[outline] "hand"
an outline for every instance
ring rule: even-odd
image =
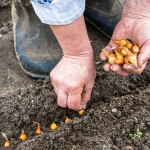
[[[137,69],[132,66],[133,65],[128,65],[126,64],[122,66],[116,65],[116,64],[111,66],[111,65],[107,63],[107,64],[104,65],[104,70],[109,72],[112,71],[116,73],[121,75],[126,76],[130,73],[140,74],[145,68],[146,66],[147,61],[150,57],[150,11],[150,2],[147,0],[125,0],[125,1],[122,18],[121,20],[116,27],[112,37],[112,39],[120,40],[125,39],[130,39],[132,42],[137,44],[140,48],[140,52],[137,59],[138,59],[138,64],[139,68]],[[112,53],[112,51],[110,45],[114,47],[119,47],[115,44],[114,44],[112,40],[111,40],[107,47],[105,49]],[[102,60],[106,60],[107,58],[103,51],[100,55],[100,57]]]
[[[89,56],[83,56],[79,57],[75,56],[67,57],[63,57],[56,67],[54,68],[50,74],[50,77],[55,90],[55,92],[58,97],[57,101],[58,105],[64,108],[67,107],[76,111],[78,111],[82,109],[85,109],[86,105],[86,104],[90,99],[92,88],[93,88],[96,75],[95,64],[94,66],[93,56],[91,55]]]

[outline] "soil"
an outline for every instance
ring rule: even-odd
[[[33,83],[34,81],[31,77],[27,76],[20,68],[20,66],[15,54],[14,45],[13,33],[12,29],[11,12],[11,7],[9,2],[7,3],[3,3],[6,2],[2,0],[0,3],[0,88],[0,94],[6,93],[8,91],[13,90],[17,88],[27,86]],[[9,88],[9,83],[10,85],[11,88]]]
[[[0,150],[8,149],[13,150],[59,150],[63,149],[68,150],[142,150],[150,150],[150,85],[149,86],[150,78],[150,63],[148,62],[147,67],[141,75],[135,75],[131,74],[127,77],[123,77],[112,73],[108,73],[103,70],[103,66],[105,62],[99,61],[99,54],[102,48],[108,43],[109,39],[107,38],[87,23],[88,32],[95,54],[95,58],[97,73],[96,81],[93,89],[91,98],[83,115],[79,115],[77,112],[67,109],[60,108],[57,104],[57,98],[54,92],[53,86],[48,78],[44,80],[36,80],[29,77],[21,70],[18,62],[15,56],[13,45],[13,35],[10,20],[11,22],[10,9],[10,4],[9,4],[0,8],[0,14],[3,14],[0,19],[1,25],[0,30],[7,26],[7,32],[1,32],[0,43],[0,84],[1,88],[0,105],[0,132],[6,133],[10,142],[10,147],[4,148],[5,139],[0,135]],[[41,126],[42,134],[36,136],[35,132],[37,125],[33,124],[33,120],[39,122]],[[19,137],[23,128],[27,136],[28,136],[26,140],[22,142]],[[137,129],[139,129],[142,134],[141,138],[129,136],[137,133]],[[60,127],[54,130],[49,129],[53,121]],[[64,123],[66,115],[70,119],[69,123]],[[8,87],[9,83],[13,86],[10,90]]]

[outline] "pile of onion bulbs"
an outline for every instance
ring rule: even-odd
[[[138,68],[137,59],[137,57],[140,51],[140,49],[138,45],[134,44],[127,40],[122,40],[118,41],[112,41],[120,46],[119,47],[117,50],[115,47],[112,47],[112,48],[114,52],[115,53],[109,53],[107,50],[103,49],[102,49],[104,53],[105,53],[108,58],[108,60],[109,64],[113,65],[116,64],[120,65],[129,64],[133,65],[136,68]]]

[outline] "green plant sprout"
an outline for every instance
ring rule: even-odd
[[[136,138],[136,137],[141,138],[141,137],[143,133],[139,131],[139,127],[137,130],[137,133],[135,134],[130,134],[130,136]]]
[[[77,146],[72,146],[74,147],[70,150],[74,150],[76,147]]]
[[[11,89],[11,86],[9,82],[9,89]]]

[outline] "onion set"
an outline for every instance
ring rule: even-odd
[[[68,123],[69,122],[69,118],[67,117],[66,116],[65,123]]]
[[[112,41],[120,46],[119,47],[117,50],[116,47],[112,47],[112,51],[113,49],[114,53],[109,53],[106,49],[102,49],[102,50],[106,55],[108,59],[108,63],[111,65],[117,64],[119,65],[130,64],[134,66],[135,68],[139,68],[138,67],[137,57],[140,51],[140,49],[138,45],[134,44],[127,40],[122,40],[118,41]]]
[[[50,127],[52,131],[53,130],[55,129],[58,128],[57,124],[56,124],[53,122]]]
[[[77,114],[82,115],[83,114],[85,110],[81,110],[77,112],[79,113]]]
[[[33,123],[38,125],[36,132],[35,130],[36,134],[41,134],[40,124],[37,122],[33,122]]]
[[[5,145],[4,143],[4,147],[8,147],[10,144],[10,143],[5,133],[2,133],[2,135],[6,140]]]
[[[24,133],[24,130],[22,130],[22,134],[20,135],[20,139],[23,141],[27,139],[27,135]]]

